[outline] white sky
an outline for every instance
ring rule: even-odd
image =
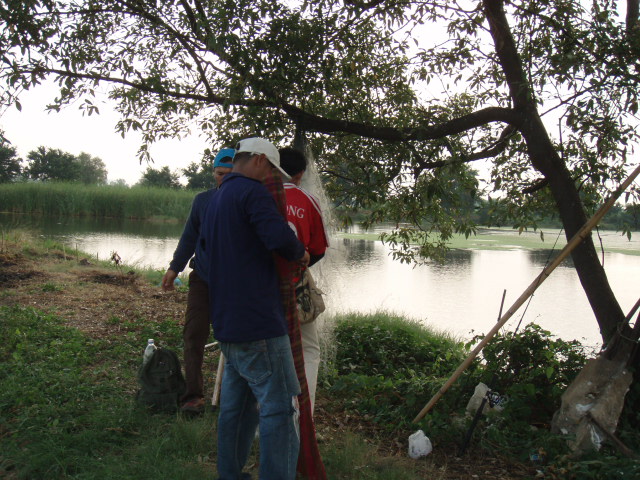
[[[69,106],[59,112],[46,113],[45,108],[57,94],[57,88],[51,83],[46,83],[21,94],[22,111],[18,111],[14,106],[0,112],[0,129],[4,130],[5,137],[16,147],[21,158],[26,160],[27,153],[41,146],[58,149],[77,155],[82,152],[101,158],[106,165],[109,181],[123,179],[130,185],[136,183],[148,166],[146,163],[140,164],[136,154],[140,145],[140,136],[135,132],[128,133],[124,139],[115,130],[115,126],[120,117],[109,104],[106,95],[102,98],[98,97],[94,101],[100,111],[100,115],[83,116],[81,111],[74,105]],[[202,154],[207,145],[203,139],[194,134],[182,140],[164,140],[153,144],[150,151],[154,161],[152,167],[158,169],[167,165],[172,171],[184,168],[193,161],[199,162]]]

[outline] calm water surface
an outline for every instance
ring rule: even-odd
[[[529,250],[513,247],[507,250],[457,250],[450,252],[445,263],[430,263],[416,267],[393,261],[386,246],[379,242],[336,237],[333,241],[325,259],[312,269],[318,278],[320,287],[327,293],[328,314],[353,311],[368,312],[383,310],[399,313],[463,338],[469,338],[473,333],[486,333],[497,321],[503,290],[507,290],[504,311],[511,305],[538,275],[550,257],[550,250]],[[168,265],[182,230],[182,225],[162,225],[130,221],[32,219],[0,215],[0,227],[28,226],[43,236],[63,241],[67,245],[106,259],[116,250],[125,263],[156,268],[164,270]],[[595,319],[570,261],[564,261],[536,292],[530,303],[523,305],[505,328],[513,330],[521,319],[523,324],[535,322],[564,339],[578,339],[592,345],[598,344],[600,337]],[[640,294],[640,256],[617,253],[604,253],[604,265],[613,289],[625,312],[631,308]],[[603,236],[607,242],[628,242],[617,234]],[[633,237],[631,245],[640,251],[640,238]],[[491,236],[499,241],[500,233]]]

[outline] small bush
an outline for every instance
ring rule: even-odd
[[[449,376],[468,354],[464,345],[445,334],[435,332],[418,323],[385,313],[371,315],[351,314],[335,318],[334,340],[335,354],[327,383],[335,396],[344,400],[345,404],[369,420],[376,422],[384,428],[392,430],[408,428],[412,420],[432,395],[436,393]],[[461,402],[466,402],[459,390],[468,386],[468,375],[452,390],[453,394],[439,414],[446,417],[456,408],[461,408]]]
[[[476,436],[485,448],[510,453],[525,460],[529,454],[542,448],[552,457],[566,451],[565,439],[550,434],[547,427],[560,402],[560,396],[585,363],[588,351],[576,341],[570,342],[555,338],[547,331],[531,323],[522,332],[496,335],[485,348],[482,354],[458,379],[422,421],[421,426],[436,442],[459,443],[470,421],[464,418],[466,405],[477,383],[481,381],[510,399],[501,414],[484,418],[476,428]],[[383,313],[372,315],[349,315],[336,318],[334,334],[335,358],[329,369],[331,373],[326,382],[335,398],[342,400],[346,406],[385,429],[397,432],[415,427],[410,423],[429,400],[444,384],[468,354],[468,349],[482,337],[475,338],[465,346],[445,335],[435,333],[417,323]]]
[[[420,324],[401,317],[383,313],[377,313],[372,315],[352,314],[336,318],[335,339],[336,350],[335,365],[338,375],[354,374],[377,375],[388,377],[406,376],[410,378],[417,375],[440,376],[451,372],[453,368],[465,358],[466,352],[464,345],[445,334],[435,332]]]
[[[547,423],[555,411],[559,408],[561,395],[585,364],[589,351],[577,341],[566,341],[555,337],[548,331],[535,324],[529,324],[519,333],[497,334],[483,349],[482,356],[484,365],[480,379],[492,389],[509,396],[510,400],[507,405],[507,414],[513,414],[517,419],[532,423]],[[471,343],[477,342],[483,336],[476,336]]]

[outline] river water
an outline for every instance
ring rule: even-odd
[[[312,268],[320,286],[326,293],[327,315],[352,311],[365,313],[380,310],[401,314],[464,339],[489,330],[497,321],[503,290],[507,290],[504,311],[511,305],[539,274],[550,257],[550,250],[528,249],[504,244],[506,249],[492,250],[473,248],[450,251],[446,262],[412,266],[394,261],[387,246],[378,241],[338,237],[333,238],[325,259]],[[118,253],[126,264],[164,269],[168,266],[182,229],[182,225],[116,220],[48,219],[0,215],[0,228],[27,227],[45,237],[60,240],[71,249],[79,249],[107,260],[113,251]],[[505,328],[513,330],[522,319],[522,325],[534,321],[565,340],[578,339],[590,345],[598,344],[600,338],[596,322],[570,260],[562,263],[536,292],[531,301],[520,309]],[[612,287],[625,312],[629,310],[640,295],[640,255],[606,251],[607,246],[620,246],[640,252],[640,234],[629,242],[613,232],[603,234],[605,241],[604,265]],[[500,244],[502,232],[483,232],[483,238]]]

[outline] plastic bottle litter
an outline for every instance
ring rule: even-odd
[[[143,366],[146,365],[153,355],[153,354],[157,347],[156,347],[153,339],[148,339],[148,342],[144,352],[143,359]]]
[[[483,383],[479,383],[475,388],[474,393],[469,400],[466,409],[467,414],[470,416],[474,416],[482,403],[483,400],[490,391],[489,387]],[[482,413],[484,414],[488,414],[501,412],[504,408],[505,398],[496,394],[498,399],[495,404],[486,401]]]
[[[419,430],[409,436],[409,456],[413,459],[417,459],[421,457],[429,454],[432,450],[432,444],[430,440],[424,433],[422,430]]]
[[[483,383],[479,383],[475,388],[474,392],[467,405],[466,410],[467,414],[471,416],[475,415],[476,411],[477,411],[486,395],[487,391],[489,390],[488,386]],[[483,413],[486,413],[490,406],[487,403],[483,409]]]

